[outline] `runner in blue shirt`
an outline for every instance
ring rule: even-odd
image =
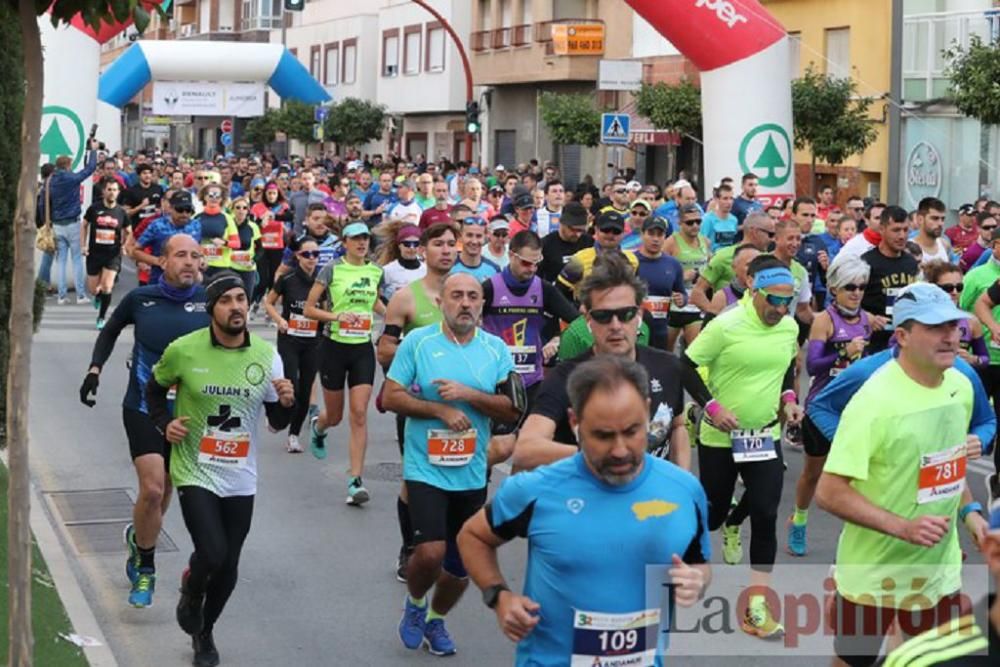
[[[648,378],[644,369],[633,361],[607,354],[577,366],[567,382],[572,406],[571,419],[580,436],[581,451],[568,459],[507,478],[491,502],[466,523],[459,537],[460,550],[473,581],[482,589],[485,604],[495,611],[503,633],[517,644],[515,664],[536,667],[609,664],[663,665],[674,602],[681,607],[693,606],[710,577],[706,494],[695,477],[675,465],[646,453]],[[523,595],[514,594],[505,582],[497,561],[497,548],[515,537],[527,538],[529,554]],[[649,598],[648,566],[663,566],[662,599]]]
[[[433,655],[452,655],[456,649],[444,625],[444,618],[464,592],[466,572],[454,541],[463,523],[484,505],[486,493],[487,453],[491,429],[490,421],[517,422],[523,409],[523,389],[510,352],[503,340],[476,327],[483,309],[483,290],[478,280],[465,274],[453,274],[444,279],[440,299],[443,322],[411,330],[401,341],[387,375],[382,401],[384,408],[406,417],[404,433],[404,477],[413,532],[414,551],[409,560],[406,580],[408,591],[398,633],[406,649],[417,649],[425,642]],[[432,586],[436,589],[429,605],[426,598]],[[512,397],[521,396],[518,406]]]
[[[137,240],[131,254],[135,261],[150,265],[150,284],[156,283],[163,272],[159,264],[159,260],[169,239],[176,234],[186,234],[201,243],[201,225],[199,220],[193,219],[194,207],[191,195],[183,190],[173,193],[169,201],[171,214],[162,216],[149,224]],[[153,252],[147,253],[143,249],[150,246]]]
[[[635,254],[638,260],[638,276],[647,283],[648,293],[642,305],[649,323],[650,331],[650,346],[668,351],[668,317],[671,307],[683,307],[687,302],[687,295],[684,283],[684,269],[678,260],[662,251],[668,230],[668,223],[663,217],[644,218],[641,230],[642,244]]]
[[[482,251],[485,241],[486,220],[477,216],[469,216],[462,221],[461,236],[462,248],[450,273],[464,273],[472,275],[480,283],[501,272],[501,268],[494,262],[484,257]]]
[[[717,211],[706,213],[703,217],[701,232],[711,243],[711,249],[713,253],[724,247],[730,246],[736,243],[739,227],[738,219],[731,212],[733,201],[733,190],[731,185],[725,183],[718,188],[717,205]]]

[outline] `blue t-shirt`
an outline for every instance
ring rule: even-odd
[[[152,248],[151,254],[157,257],[162,256],[162,250],[168,240],[176,234],[186,234],[192,237],[196,242],[200,243],[202,238],[200,220],[194,217],[183,227],[176,227],[168,216],[161,216],[148,225],[137,241],[137,245],[141,248],[148,246]],[[151,265],[150,284],[155,283],[162,273],[162,269],[157,265]]]
[[[892,360],[898,348],[892,348],[861,359],[844,369],[812,399],[806,407],[807,416],[828,440],[832,441],[838,427],[841,415],[852,397],[871,376]],[[983,444],[984,454],[988,454],[991,450],[997,424],[996,417],[982,383],[975,369],[961,358],[956,358],[954,368],[969,379],[974,388],[974,403],[969,432],[978,436]]]
[[[450,380],[491,395],[514,369],[513,357],[502,339],[479,329],[467,344],[458,344],[445,334],[439,322],[412,330],[402,339],[386,378],[401,385],[420,399],[433,402],[447,402],[440,397],[435,380]],[[478,490],[486,487],[487,452],[490,435],[490,419],[467,403],[448,402],[467,416],[476,432],[475,453],[465,464],[455,465],[456,461],[467,451],[468,443],[444,450],[450,454],[431,453],[428,441],[435,440],[433,449],[441,450],[441,436],[430,431],[448,431],[442,420],[407,417],[404,432],[405,452],[403,474],[405,480],[420,482],[448,491]],[[446,462],[441,459],[447,455],[451,460]]]
[[[529,555],[523,594],[540,604],[540,622],[528,636],[517,645],[515,664],[536,667],[561,667],[578,662],[570,656],[589,654],[580,652],[585,644],[596,645],[599,630],[573,629],[579,614],[637,614],[648,610],[648,601],[655,599],[660,606],[660,629],[670,626],[663,579],[647,578],[647,565],[663,565],[664,578],[675,553],[688,564],[708,563],[711,556],[705,492],[695,476],[664,460],[645,454],[643,469],[635,480],[623,486],[612,486],[596,477],[587,466],[582,453],[547,466],[506,478],[485,511],[493,532],[502,539],[528,538]],[[659,639],[659,650],[655,665],[662,665],[668,637],[667,632],[651,632],[648,649]],[[605,664],[590,657],[586,664]]]
[[[485,257],[481,257],[481,263],[476,267],[470,267],[464,264],[460,257],[456,259],[455,263],[449,273],[466,273],[471,275],[477,279],[480,283],[496,274],[501,272],[502,269],[494,262]]]
[[[752,212],[759,211],[763,211],[763,206],[760,201],[747,199],[740,194],[734,198],[731,214],[737,218],[739,224],[742,225],[747,215]]]
[[[672,256],[665,254],[655,260],[645,256],[640,252],[634,253],[638,259],[638,276],[647,283],[649,296],[669,298],[675,291],[687,295],[684,283],[683,268],[679,261]],[[652,332],[661,336],[666,335],[668,327],[668,321],[665,317],[659,318],[654,317],[650,321],[649,325]]]
[[[701,228],[701,232],[710,242],[712,246],[712,252],[714,253],[721,248],[733,245],[735,244],[739,224],[737,218],[731,213],[725,218],[721,218],[712,212],[704,214]]]

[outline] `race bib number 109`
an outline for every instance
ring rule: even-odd
[[[648,667],[655,664],[660,615],[659,609],[652,609],[632,613],[614,614],[574,610],[572,667],[592,667],[597,664],[603,667]]]

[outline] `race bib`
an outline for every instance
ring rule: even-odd
[[[206,243],[201,246],[203,257],[207,260],[212,260],[222,258],[224,250],[223,246],[217,246],[212,243]]]
[[[888,318],[892,316],[894,303],[903,288],[887,288],[884,290],[886,303],[885,310],[885,314]]]
[[[230,257],[232,264],[237,267],[246,270],[253,270],[254,264],[252,253],[247,250],[232,250]]]
[[[207,429],[200,442],[198,459],[199,463],[227,468],[240,469],[247,467],[250,446],[250,434],[245,432],[224,432],[213,429]]]
[[[116,233],[114,229],[109,229],[95,228],[95,243],[103,245],[114,245],[116,242]]]
[[[264,249],[280,249],[283,247],[282,240],[282,234],[279,232],[264,232],[261,237],[261,244]]]
[[[427,433],[427,445],[428,459],[431,464],[449,467],[458,467],[468,465],[472,460],[475,454],[477,442],[477,430],[473,429],[457,432],[446,429],[429,429]]]
[[[571,667],[648,667],[655,664],[660,617],[660,609],[651,609],[632,613],[613,614],[574,610],[573,633],[573,646]]]
[[[642,308],[648,312],[653,319],[667,319],[671,306],[671,302],[669,297],[659,296],[647,296],[642,304]]]
[[[738,429],[730,432],[733,460],[738,463],[770,460],[777,458],[772,428],[766,427],[759,429]]]
[[[923,504],[957,496],[963,491],[964,487],[967,462],[965,443],[931,454],[921,455],[918,481],[917,500],[918,504]]]
[[[338,333],[342,336],[352,338],[366,338],[370,337],[373,319],[371,314],[356,314],[357,318],[353,323],[341,322],[339,324]]]
[[[316,338],[318,331],[318,321],[296,314],[292,313],[288,321],[288,326],[287,335],[305,338]]]
[[[531,346],[526,346],[508,345],[508,349],[513,357],[516,372],[522,374],[533,373],[537,368],[537,350]]]

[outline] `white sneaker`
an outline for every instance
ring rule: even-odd
[[[303,449],[299,441],[298,436],[294,435],[289,435],[286,447],[286,451],[289,453],[302,453]]]
[[[86,296],[78,296],[76,300],[77,305],[85,304],[89,304],[93,301],[90,297]]]
[[[57,303],[59,305],[65,305],[69,303],[69,299],[65,297],[62,297],[58,298]]]

